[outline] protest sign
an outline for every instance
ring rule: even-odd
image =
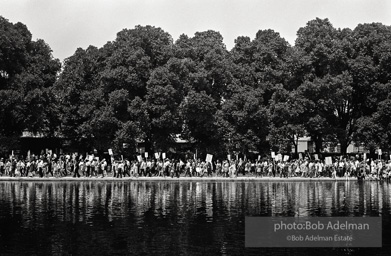
[[[162,158],[165,159],[166,159],[166,153],[162,153]]]
[[[108,149],[109,155],[112,156],[113,154],[113,150],[112,149]]]
[[[137,155],[137,160],[140,162],[142,162],[142,156],[141,155]]]
[[[206,158],[206,162],[208,162],[212,163],[212,161],[213,155],[209,154],[207,154]]]
[[[325,159],[326,165],[332,165],[332,157],[326,157]]]
[[[271,156],[274,160],[275,156],[275,152],[271,152]]]
[[[276,161],[282,161],[282,154],[278,154],[276,158]]]
[[[285,162],[289,160],[289,156],[288,155],[284,155],[284,157],[283,161]]]
[[[155,153],[155,158],[158,159],[159,159],[159,153]]]
[[[91,155],[89,157],[89,161],[93,161],[94,157],[95,156]]]
[[[231,155],[229,154],[228,153],[227,158],[230,162],[231,160]]]
[[[146,152],[144,154],[146,159],[147,157],[148,159],[148,152]]]
[[[378,149],[378,155],[382,156],[380,155],[382,155],[382,150],[380,149]]]
[[[258,161],[262,158],[260,157],[262,156],[258,155]]]

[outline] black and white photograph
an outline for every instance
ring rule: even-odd
[[[0,255],[279,255],[299,256],[308,255],[391,255],[391,0],[34,0],[0,0]]]

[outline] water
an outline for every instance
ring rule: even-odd
[[[316,182],[225,182],[131,181],[39,182],[9,182],[0,182],[0,255],[260,255],[300,255],[315,254],[354,255],[358,254],[387,255],[391,252],[391,184],[375,182],[336,182],[332,181]],[[245,216],[383,216],[383,248],[378,248],[256,248],[244,248],[244,220]]]

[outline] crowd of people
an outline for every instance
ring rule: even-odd
[[[227,160],[207,161],[188,159],[183,161],[178,159],[162,159],[140,158],[139,161],[135,160],[131,161],[127,159],[114,160],[113,158],[107,160],[94,157],[85,158],[81,157],[59,156],[60,157],[47,155],[24,159],[18,159],[11,157],[6,159],[0,158],[0,175],[14,177],[66,177],[71,176],[76,177],[113,177],[117,178],[128,177],[190,177],[229,177],[234,178],[239,176],[268,177],[279,177],[283,178],[300,177],[313,178],[324,177],[335,178],[340,177],[364,179],[391,180],[391,161],[387,162],[381,159],[361,161],[354,159],[336,159],[330,164],[320,160],[313,160],[306,158],[287,161],[277,161],[274,159],[244,160],[240,159],[234,160]]]

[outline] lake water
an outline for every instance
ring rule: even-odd
[[[378,182],[305,181],[301,182],[245,182],[135,181],[31,182],[8,182],[0,182],[0,255],[261,255],[320,255],[333,253],[333,255],[391,255],[391,184]],[[383,248],[245,248],[244,243],[245,237],[244,222],[245,216],[383,216]]]

